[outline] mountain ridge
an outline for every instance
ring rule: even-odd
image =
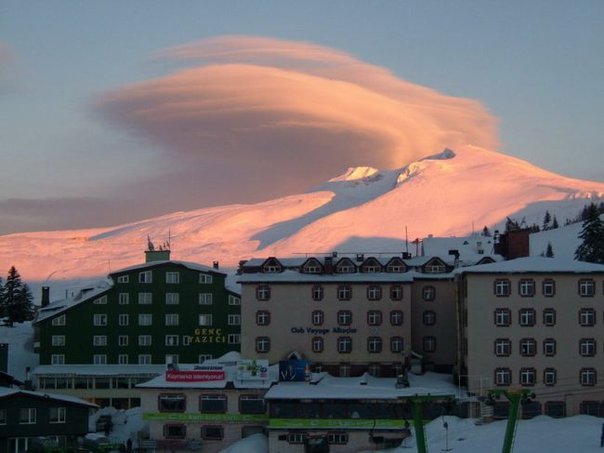
[[[171,239],[173,259],[206,263],[217,261],[227,268],[235,268],[240,260],[258,256],[288,256],[299,253],[328,253],[332,251],[401,251],[405,240],[424,237],[430,234],[437,236],[465,235],[484,226],[494,229],[502,226],[507,217],[526,218],[528,223],[540,223],[546,209],[562,223],[566,217],[574,217],[587,202],[604,198],[604,183],[567,178],[537,167],[528,162],[493,151],[467,145],[454,151],[448,149],[395,170],[380,170],[369,167],[355,167],[307,192],[252,204],[234,204],[173,213],[107,228],[21,233],[0,236],[0,261],[17,267],[25,279],[40,281],[104,276],[110,271],[141,262],[148,237],[160,243]]]

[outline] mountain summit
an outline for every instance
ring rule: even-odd
[[[159,242],[171,239],[173,257],[179,260],[206,263],[218,261],[225,267],[235,267],[240,260],[271,255],[286,256],[303,253],[360,251],[373,252],[403,250],[407,231],[409,240],[433,234],[438,236],[465,235],[487,226],[492,229],[501,227],[507,217],[526,218],[528,223],[540,223],[546,210],[563,222],[566,217],[574,217],[587,202],[604,197],[604,183],[567,178],[539,168],[525,161],[471,145],[460,149],[444,151],[396,170],[379,170],[367,167],[350,168],[343,174],[308,192],[250,205],[230,205],[175,213],[111,228],[11,234],[0,237],[0,262],[15,265],[26,279],[39,281],[104,276],[110,271],[141,262],[148,235]]]

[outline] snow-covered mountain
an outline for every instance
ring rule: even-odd
[[[604,198],[604,183],[571,179],[538,168],[527,162],[489,150],[469,146],[423,159],[400,169],[383,171],[365,167],[349,169],[346,173],[309,192],[250,205],[230,205],[176,213],[109,228],[11,234],[0,237],[0,262],[7,268],[14,264],[26,281],[41,282],[105,276],[108,272],[141,262],[148,236],[158,244],[171,239],[172,259],[210,264],[218,260],[222,268],[235,268],[241,259],[273,255],[280,256],[337,251],[390,252],[403,249],[406,236],[411,240],[432,234],[436,236],[465,235],[486,225],[492,229],[501,227],[507,216],[540,224],[547,209],[561,223],[577,214],[587,202]]]

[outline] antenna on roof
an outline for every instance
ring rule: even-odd
[[[405,237],[406,253],[409,253],[408,233],[407,227],[406,225],[405,228]]]
[[[154,251],[155,249],[155,247],[151,240],[149,234],[147,237],[148,247],[148,251]]]
[[[169,228],[168,236],[167,249],[167,250],[171,250],[171,229]]]

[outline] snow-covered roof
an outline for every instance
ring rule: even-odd
[[[593,263],[584,262],[568,259],[540,257],[523,257],[517,259],[461,268],[454,271],[459,274],[476,273],[604,273],[604,265]]]
[[[7,388],[0,387],[0,398],[10,397],[11,396],[20,394],[37,398],[47,398],[68,403],[85,406],[92,408],[97,408],[98,406],[80,398],[68,395],[57,394],[42,392],[38,392],[19,389],[15,389]]]
[[[157,375],[165,371],[167,365],[140,365],[136,364],[128,365],[111,365],[75,364],[70,364],[66,365],[38,365],[32,373],[38,376],[42,375],[69,376],[124,376],[147,375]]]
[[[423,375],[409,375],[409,387],[396,388],[397,378],[390,378],[374,377],[366,373],[359,377],[335,377],[325,373],[313,374],[311,382],[280,382],[269,390],[265,395],[265,399],[349,399],[357,400],[378,399],[396,399],[417,396],[433,396],[452,397],[458,395],[458,389],[453,383],[452,376],[434,373],[427,373]]]
[[[52,302],[46,306],[38,309],[34,323],[35,324],[49,318],[57,315],[72,307],[93,299],[106,292],[112,287],[112,283],[108,280],[99,280],[96,284],[83,288],[76,294],[68,298]]]
[[[114,275],[135,270],[144,269],[151,267],[154,267],[167,264],[173,264],[182,266],[192,270],[203,272],[210,272],[215,274],[226,275],[226,274],[217,270],[212,267],[207,266],[196,263],[183,261],[167,260],[156,260],[158,261],[153,261],[142,263],[124,268],[111,273],[110,275]]]

